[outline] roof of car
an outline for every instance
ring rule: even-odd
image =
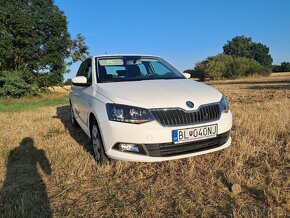
[[[135,56],[150,57],[158,57],[160,56],[153,55],[137,54],[105,54],[103,55],[98,55],[92,56],[93,58],[104,57],[116,57],[121,56],[119,57],[124,56]]]

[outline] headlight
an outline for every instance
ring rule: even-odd
[[[222,112],[228,113],[227,112],[229,111],[229,107],[225,96],[223,95],[220,101],[220,104]]]
[[[109,120],[113,121],[130,123],[139,124],[151,121],[153,119],[150,113],[147,109],[130,106],[126,105],[114,104],[109,103],[105,105],[107,106],[106,107]]]

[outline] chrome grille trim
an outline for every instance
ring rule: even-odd
[[[181,108],[165,108],[151,109],[149,110],[154,119],[163,126],[167,127],[182,126],[198,124],[209,122],[212,122],[220,119],[221,113],[220,103],[214,103],[212,104],[201,105],[197,110],[193,110],[187,111]]]

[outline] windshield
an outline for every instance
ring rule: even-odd
[[[131,56],[119,56],[115,57],[96,58],[97,72],[98,83],[107,82],[111,82],[134,81],[146,80],[169,79],[185,79],[185,77],[176,69],[168,63],[161,58],[153,57]]]

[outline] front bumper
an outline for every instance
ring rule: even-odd
[[[154,121],[138,125],[134,124],[123,123],[105,120],[100,120],[101,132],[106,153],[112,159],[132,161],[147,162],[163,161],[184,158],[208,153],[220,150],[228,147],[231,143],[231,136],[227,137],[221,144],[217,144],[214,146],[205,146],[198,149],[188,149],[177,154],[164,155],[153,153],[149,151],[161,145],[173,146],[171,149],[181,149],[177,146],[182,144],[172,144],[172,130],[189,128],[207,125],[216,124],[218,125],[218,136],[229,132],[232,126],[232,115],[230,111],[227,113],[222,113],[219,120],[212,122],[195,125],[172,127],[163,127],[156,121]],[[147,155],[119,151],[113,148],[113,146],[118,143],[124,143],[141,144],[145,145]],[[204,140],[195,143],[193,146],[198,146],[202,144]],[[190,145],[194,143],[186,143]]]

